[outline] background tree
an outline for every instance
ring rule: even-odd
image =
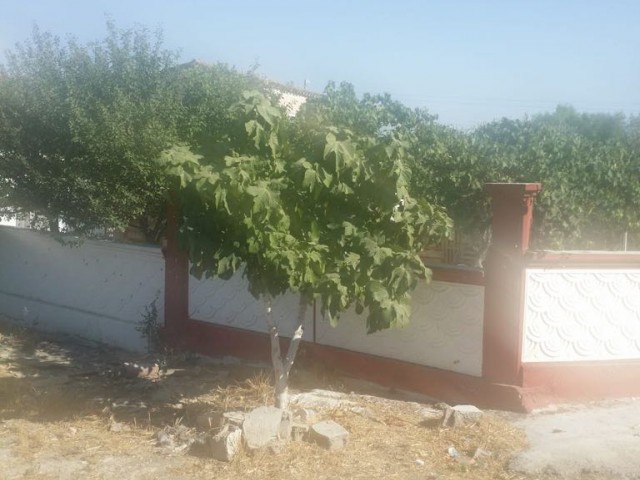
[[[225,131],[229,106],[238,100],[241,91],[255,83],[255,79],[222,65],[176,65],[176,54],[163,48],[161,33],[139,28],[119,30],[109,22],[107,38],[84,46],[71,39],[66,42],[35,29],[30,39],[10,53],[0,76],[0,179],[4,205],[56,219],[61,219],[78,233],[105,226],[119,228],[136,223],[147,233],[149,239],[157,239],[163,216],[166,181],[155,161],[163,150],[179,140],[200,149],[204,131]]]
[[[442,208],[417,201],[410,195],[407,140],[402,129],[368,127],[355,131],[354,124],[343,116],[351,107],[340,102],[330,89],[327,96],[309,104],[300,116],[291,120],[265,96],[257,92],[248,92],[234,110],[239,122],[222,144],[198,156],[183,146],[174,147],[163,156],[162,163],[179,185],[182,224],[180,234],[196,275],[228,277],[240,269],[248,280],[251,292],[267,301],[266,316],[272,340],[272,357],[276,378],[276,405],[285,408],[288,403],[288,377],[302,333],[302,310],[287,355],[283,358],[280,352],[277,327],[270,316],[270,298],[291,291],[300,293],[302,307],[317,297],[324,315],[333,325],[338,321],[340,313],[353,305],[359,314],[366,310],[366,323],[369,332],[407,324],[410,314],[410,294],[419,279],[429,275],[418,255],[426,237],[444,235],[450,225]],[[365,114],[375,117],[379,103],[359,107]],[[361,119],[360,114],[348,118]]]
[[[588,248],[621,249],[624,232],[628,231],[635,235],[639,232],[639,215],[635,206],[640,185],[640,151],[630,122],[621,115],[580,114],[570,107],[559,107],[555,112],[520,121],[504,120],[486,125],[476,130],[473,134],[477,156],[502,178],[509,181],[541,181],[544,188],[537,198],[532,242],[535,247],[575,249]]]
[[[591,249],[621,249],[624,233],[628,231],[630,246],[640,246],[640,229],[638,211],[635,207],[640,187],[640,146],[637,119],[628,119],[621,115],[595,114],[581,114],[569,107],[559,107],[555,112],[521,120],[504,119],[487,124],[467,133],[434,123],[418,124],[413,181],[415,193],[444,206],[458,228],[478,245],[489,240],[483,233],[489,226],[489,209],[484,184],[488,182],[542,182],[543,188],[536,201],[532,243],[534,248]]]

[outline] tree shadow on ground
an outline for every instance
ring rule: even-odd
[[[153,356],[133,353],[75,337],[47,334],[16,327],[5,321],[0,321],[0,420],[23,419],[40,422],[55,422],[72,420],[92,416],[103,416],[107,421],[128,422],[158,427],[183,421],[194,422],[198,411],[226,407],[257,396],[253,402],[270,402],[269,374],[263,369],[238,365],[230,367],[194,356],[176,355],[170,358],[166,370],[150,378],[131,378],[122,370],[125,362],[151,366],[157,359]]]

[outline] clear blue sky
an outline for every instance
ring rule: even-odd
[[[426,107],[444,122],[466,129],[502,116],[513,118],[553,110],[558,103],[571,104],[580,111],[640,114],[640,0],[521,0],[438,0],[326,0],[322,1],[196,0],[108,0],[0,0],[0,52],[27,38],[33,25],[60,35],[71,34],[83,41],[101,38],[105,32],[105,13],[111,16],[119,27],[129,27],[136,23],[164,29],[167,48],[180,49],[183,60],[223,61],[244,70],[257,61],[261,66],[258,72],[272,79],[301,86],[306,78],[311,89],[321,91],[329,80],[353,82],[359,92],[388,92],[408,105]]]

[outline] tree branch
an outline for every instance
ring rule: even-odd
[[[288,349],[286,358],[284,364],[284,373],[288,376],[294,362],[303,334],[303,324],[308,305],[303,294],[300,295],[297,322],[297,327],[291,340]]]
[[[273,366],[277,377],[283,370],[283,364],[282,362],[280,346],[278,330],[273,320],[272,311],[272,306],[271,297],[267,296],[265,301],[266,305],[266,320],[269,331],[271,343],[271,354]]]

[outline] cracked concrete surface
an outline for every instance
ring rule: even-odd
[[[554,474],[562,478],[571,479],[590,474],[595,476],[588,478],[625,479],[640,479],[640,398],[586,405],[559,407],[539,411],[514,421],[515,425],[525,430],[531,447],[516,456],[511,463],[511,469],[533,475],[544,473]]]

